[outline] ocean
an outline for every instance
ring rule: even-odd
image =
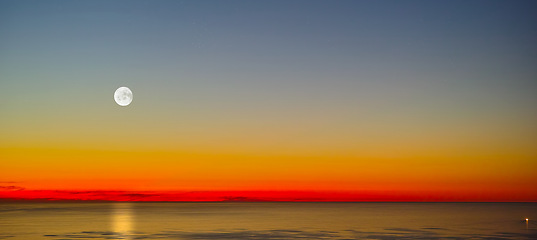
[[[452,239],[537,239],[537,203],[324,203],[252,202],[170,203],[129,202],[106,203],[50,203],[0,203],[0,239],[19,240],[47,239],[51,240],[82,239],[260,239]]]

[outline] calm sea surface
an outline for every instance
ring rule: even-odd
[[[150,239],[537,239],[537,203],[0,203],[0,239]]]

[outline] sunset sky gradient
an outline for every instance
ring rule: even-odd
[[[100,191],[105,195],[113,191],[154,192],[167,196],[179,192],[201,191],[219,201],[228,196],[270,199],[292,200],[309,197],[324,201],[343,200],[436,201],[537,201],[537,24],[537,1],[451,1],[0,1],[0,198],[13,198],[20,195],[54,199],[57,192]],[[121,85],[133,90],[134,100],[127,108],[114,103],[113,93]]]

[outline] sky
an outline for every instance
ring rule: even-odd
[[[131,192],[154,191],[247,191],[334,192],[354,194],[355,199],[373,192],[394,200],[403,195],[405,200],[490,200],[537,201],[537,67],[537,3],[533,1],[165,1],[2,1],[0,5],[0,185],[8,198],[15,191],[127,191]],[[118,106],[113,100],[113,92],[123,85],[133,91],[134,101],[127,107]]]

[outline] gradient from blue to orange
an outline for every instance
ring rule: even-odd
[[[25,188],[31,190],[220,191],[337,191],[344,192],[393,191],[439,200],[448,193],[460,200],[486,196],[484,200],[537,200],[537,67],[537,3],[533,1],[0,1],[0,180],[5,189]],[[114,104],[113,93],[119,86],[128,86],[134,92],[134,101],[127,108]]]

